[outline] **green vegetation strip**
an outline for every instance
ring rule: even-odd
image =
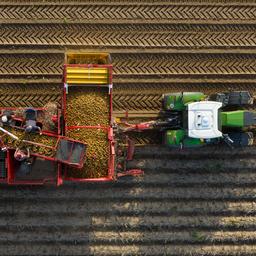
[[[83,142],[88,145],[86,155],[86,160],[82,169],[70,168],[69,166],[67,173],[69,177],[78,178],[95,178],[106,177],[108,173],[109,146],[107,134],[104,130],[96,129],[77,129],[75,130],[71,130],[67,131],[66,136]]]

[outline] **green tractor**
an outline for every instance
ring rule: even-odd
[[[164,133],[164,143],[169,147],[196,147],[211,144],[219,143],[223,141],[232,147],[241,146],[248,146],[253,144],[253,133],[248,130],[252,127],[256,125],[256,112],[245,110],[243,109],[253,104],[253,96],[247,91],[236,91],[232,92],[219,93],[208,96],[199,92],[186,92],[163,94],[163,109],[165,113],[165,118],[149,122],[134,125],[128,124],[125,131],[141,131],[151,129],[158,129]]]

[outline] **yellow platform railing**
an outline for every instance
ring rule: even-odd
[[[77,67],[67,66],[66,69],[66,83],[70,85],[75,84],[93,84],[100,85],[109,84],[109,69],[106,67]]]

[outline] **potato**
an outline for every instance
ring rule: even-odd
[[[38,133],[30,134],[24,132],[24,131],[9,127],[8,128],[7,126],[3,128],[7,130],[16,136],[21,140],[19,141],[15,140],[11,137],[7,135],[4,135],[4,133],[0,131],[0,135],[3,139],[3,143],[9,147],[12,148],[16,149],[17,147],[22,148],[29,148],[31,153],[35,153],[47,156],[52,157],[55,155],[55,150],[45,147],[33,145],[25,142],[20,141],[25,140],[40,143],[45,145],[54,147],[55,146],[57,142],[57,138],[44,135],[39,135]]]
[[[79,169],[68,167],[67,173],[69,177],[78,178],[95,178],[106,177],[108,173],[109,146],[107,134],[104,130],[96,129],[90,129],[82,128],[84,129],[68,130],[66,136],[83,142],[87,144],[86,156],[86,160],[82,169]]]
[[[81,126],[79,125],[86,126],[84,125],[90,126],[101,125],[105,126],[109,124],[109,97],[107,88],[89,87],[70,87],[67,95],[66,118],[67,126]]]

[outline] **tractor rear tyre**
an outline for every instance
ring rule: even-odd
[[[252,105],[253,103],[253,98],[249,92],[247,91],[237,91],[235,92],[231,92],[227,95],[229,96],[228,105],[237,105],[241,106],[246,105]]]
[[[249,146],[253,145],[253,133],[251,132],[230,132],[232,133],[228,133],[229,137],[233,142],[232,146],[237,147],[242,147]]]
[[[247,91],[235,91],[231,92],[217,93],[209,96],[209,100],[223,103],[223,105],[224,107],[229,106],[245,106],[252,105],[254,100],[252,95]]]

